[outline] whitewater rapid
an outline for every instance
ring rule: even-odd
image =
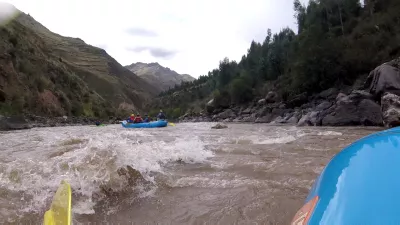
[[[250,187],[270,190],[270,197],[281,186],[301,190],[305,192],[299,197],[303,197],[315,178],[334,151],[338,151],[353,140],[372,131],[359,132],[358,128],[339,129],[286,127],[244,124],[231,124],[228,129],[218,130],[211,130],[212,123],[190,123],[159,129],[125,129],[118,125],[111,125],[103,127],[88,126],[70,127],[37,128],[28,130],[0,133],[0,205],[0,221],[11,223],[22,221],[40,221],[61,181],[66,180],[70,183],[73,191],[73,211],[75,222],[93,222],[99,214],[103,223],[112,217],[121,217],[120,223],[128,222],[122,218],[131,206],[130,214],[139,213],[138,202],[148,210],[160,213],[160,220],[154,220],[162,223],[163,206],[151,207],[148,202],[159,201],[165,202],[183,198],[196,205],[195,195],[199,194],[213,202],[220,197],[212,196],[214,190],[239,190]],[[184,215],[180,212],[176,215],[176,224],[183,215],[182,224],[196,222],[200,215]],[[121,175],[121,169],[129,170],[128,166],[135,172],[130,176]],[[316,162],[308,152],[323,158],[323,163]],[[302,168],[306,168],[305,175],[297,176]],[[246,191],[237,193],[246,199]],[[178,190],[187,191],[186,196],[182,196]],[[325,137],[328,141],[322,143],[314,143],[320,141]],[[141,218],[136,216],[141,221],[147,221],[145,217]],[[224,201],[220,207],[228,207]],[[265,177],[269,172],[272,177]],[[297,167],[295,172],[289,170]],[[249,204],[256,208],[255,203]],[[260,202],[261,198],[253,201]]]

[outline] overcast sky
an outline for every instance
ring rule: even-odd
[[[28,13],[45,26],[54,32],[66,36],[82,38],[86,43],[103,48],[113,57],[123,65],[127,65],[136,62],[157,62],[182,74],[186,73],[195,77],[204,74],[218,66],[219,61],[226,57],[238,61],[246,52],[252,40],[263,41],[266,35],[267,29],[271,27],[273,34],[285,26],[296,30],[293,8],[293,0],[113,0],[0,0],[11,3],[23,12]]]

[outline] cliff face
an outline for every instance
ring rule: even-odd
[[[14,8],[14,17],[3,24],[0,29],[0,114],[11,114],[30,113],[51,116],[69,115],[102,117],[111,116],[119,113],[124,114],[135,109],[140,109],[145,102],[157,93],[156,89],[148,83],[121,65],[102,49],[87,44],[79,38],[64,37],[52,32],[31,17]],[[1,7],[11,7],[2,2]]]
[[[157,63],[148,63],[150,64],[138,62],[125,67],[142,78],[154,86],[156,86],[159,92],[167,90],[175,86],[175,85],[179,85],[183,82],[188,82],[196,79],[187,74],[180,74],[168,68],[166,68]]]

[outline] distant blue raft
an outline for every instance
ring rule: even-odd
[[[121,125],[125,128],[154,128],[163,127],[167,127],[168,123],[167,121],[163,120],[158,120],[160,121],[156,121],[145,123],[128,123],[125,121],[121,122]]]
[[[357,141],[345,148],[339,153],[335,155],[316,180],[303,206],[297,213],[292,221],[291,225],[298,224],[304,225],[345,224],[400,224],[400,127],[375,133],[367,136]]]

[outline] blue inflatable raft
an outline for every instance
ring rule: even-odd
[[[329,163],[324,169],[313,185],[303,207],[298,211],[292,221],[291,225],[303,225],[332,224],[336,225],[368,224],[372,225],[389,224],[400,224],[400,127],[378,132],[367,136],[355,142],[333,157]]]
[[[158,120],[160,121],[156,121],[145,123],[128,123],[125,121],[121,122],[122,126],[125,128],[151,128],[166,127],[168,124],[168,122],[164,120]]]

